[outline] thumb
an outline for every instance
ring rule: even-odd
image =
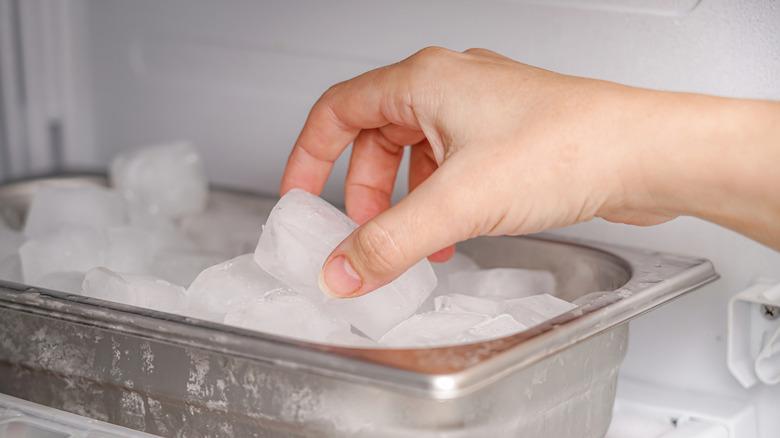
[[[441,167],[424,182],[395,206],[385,211],[355,230],[333,251],[324,264],[320,279],[320,285],[324,292],[337,297],[356,297],[369,292],[390,282],[425,257],[439,250],[469,237],[474,228],[468,225],[476,222],[469,215],[470,197],[464,191],[469,189],[446,184],[447,165]]]

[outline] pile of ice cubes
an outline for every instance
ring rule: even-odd
[[[339,210],[317,196],[296,189],[283,196],[266,219],[252,209],[210,198],[202,158],[189,143],[175,143],[143,148],[116,158],[110,169],[111,189],[95,186],[43,186],[34,194],[22,232],[12,230],[0,222],[0,279],[202,319],[308,341],[360,347],[424,347],[476,342],[517,333],[577,307],[550,295],[555,289],[555,279],[549,272],[510,268],[482,269],[466,255],[458,253],[449,262],[432,266],[424,259],[388,285],[362,297],[336,300],[325,295],[318,286],[319,271],[330,251],[356,228],[356,224]]]

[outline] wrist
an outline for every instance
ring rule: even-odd
[[[644,190],[648,195],[643,207],[651,212],[672,217],[683,215],[694,216],[717,223],[765,242],[779,237],[769,235],[780,219],[780,171],[776,168],[780,161],[780,106],[776,103],[715,97],[691,94],[644,91],[649,123],[641,129],[647,140],[640,142],[639,172],[645,185]]]

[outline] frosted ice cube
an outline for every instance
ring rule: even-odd
[[[428,311],[432,309],[434,304],[433,301],[435,297],[450,293],[449,280],[450,275],[459,272],[477,271],[479,267],[474,260],[464,254],[456,252],[452,258],[448,261],[443,263],[430,263],[437,277],[437,286],[428,299],[420,308]]]
[[[83,295],[104,300],[110,301],[172,313],[177,313],[184,307],[185,299],[185,289],[158,278],[149,276],[117,273],[105,268],[99,267],[87,272],[82,285],[82,291]]]
[[[532,327],[576,308],[576,305],[547,294],[541,294],[522,298],[507,300],[505,303],[505,310],[507,314],[511,315],[520,323],[528,327]]]
[[[379,340],[380,344],[396,347],[416,347],[458,344],[465,332],[481,323],[488,322],[492,318],[487,315],[463,312],[440,312],[434,311],[421,314],[417,314],[402,322],[390,330]]]
[[[391,283],[358,298],[340,299],[327,299],[324,307],[334,314],[348,321],[354,326],[374,340],[378,340],[389,330],[403,320],[414,314],[435,287],[436,279],[427,261],[423,260],[408,270]]]
[[[449,261],[442,263],[433,263],[431,264],[434,271],[439,279],[440,285],[442,284],[442,279],[446,278],[451,274],[458,272],[473,271],[480,269],[476,262],[468,256],[457,251]]]
[[[32,284],[34,286],[52,290],[76,294],[80,294],[85,274],[81,272],[54,272],[45,275]]]
[[[121,197],[117,193],[101,187],[52,187],[42,186],[34,195],[27,216],[24,228],[24,233],[28,238],[39,237],[58,230],[64,226],[90,226],[97,229],[126,224],[128,219],[126,207]]]
[[[227,313],[239,310],[255,299],[263,297],[266,292],[282,287],[281,283],[257,265],[252,254],[246,254],[211,267],[200,273],[187,290],[188,307],[186,311],[188,315],[214,321],[222,321]]]
[[[223,261],[224,255],[201,251],[196,251],[172,249],[163,249],[155,256],[152,271],[154,275],[177,285],[185,287],[189,287],[195,278],[204,270]]]
[[[337,209],[318,197],[296,188],[287,193],[273,209],[264,228],[254,255],[256,262],[265,270],[290,287],[318,303],[327,299],[318,287],[318,276],[325,259],[336,246],[356,228],[356,224]],[[358,298],[335,300],[327,300],[326,307],[331,313],[346,320],[374,340],[378,339],[391,328],[414,313],[436,286],[436,276],[427,260],[422,260],[393,282],[373,292]]]
[[[23,275],[25,282],[33,284],[46,274],[57,272],[85,272],[90,269],[104,264],[107,248],[107,242],[104,234],[89,227],[79,226],[67,226],[53,232],[29,240],[23,244],[19,250],[22,263]]]
[[[333,317],[325,313],[313,302],[302,295],[285,288],[268,291],[263,297],[256,298],[241,308],[227,314],[223,323],[253,330],[315,342],[328,342],[332,338],[340,338],[350,331],[350,327],[347,322]]]
[[[459,293],[478,296],[506,298],[504,299],[519,298],[527,295],[553,292],[555,288],[555,277],[548,271],[511,268],[495,268],[493,269],[483,269],[475,271],[459,272],[452,273],[448,277],[448,285],[450,293]]]
[[[369,338],[350,331],[344,331],[340,330],[328,336],[327,341],[330,344],[349,347],[364,348],[375,348],[379,345],[376,342]]]
[[[255,252],[255,260],[265,270],[293,289],[316,301],[321,301],[324,297],[318,286],[318,276],[325,259],[336,246],[356,228],[356,224],[337,209],[320,198],[299,189],[294,189],[281,198],[272,211],[264,227]]]
[[[477,313],[495,316],[503,312],[504,308],[504,301],[485,297],[477,297],[460,294],[449,294],[439,296],[434,299],[435,311],[466,312]]]
[[[137,274],[151,274],[154,258],[154,254],[159,250],[161,243],[157,235],[145,229],[127,226],[110,228],[105,232],[108,246],[106,258],[104,266],[114,271]]]
[[[0,259],[0,280],[9,281],[19,283],[23,283],[23,278],[21,260],[18,254],[12,254]]]
[[[474,326],[458,337],[458,340],[464,343],[468,343],[499,338],[517,333],[529,328],[514,319],[511,315],[506,314],[502,314]]]
[[[116,157],[111,166],[110,173],[112,184],[121,193],[134,209],[142,209],[152,215],[160,215],[168,217],[177,217],[202,211],[206,204],[208,193],[208,183],[205,174],[202,158],[191,144],[183,142],[146,147]]]
[[[245,253],[254,251],[260,236],[264,218],[255,213],[233,209],[229,211],[207,211],[203,213],[182,218],[181,223],[182,230],[201,248],[223,254],[227,257],[234,257]]]

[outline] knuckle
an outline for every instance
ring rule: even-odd
[[[492,51],[488,49],[476,47],[474,48],[470,48],[464,51],[464,53],[477,56],[484,57],[498,57],[499,55],[495,52]]]
[[[322,102],[326,102],[333,98],[339,91],[343,88],[346,81],[344,81],[332,85],[326,89],[321,96],[319,100]]]
[[[370,221],[362,227],[357,230],[354,241],[354,248],[358,262],[363,268],[371,273],[380,275],[392,273],[401,260],[401,255],[397,245],[393,240],[389,233],[374,221]]]
[[[414,64],[426,66],[432,63],[436,63],[448,57],[452,53],[450,50],[436,46],[428,46],[418,51],[410,58]]]

